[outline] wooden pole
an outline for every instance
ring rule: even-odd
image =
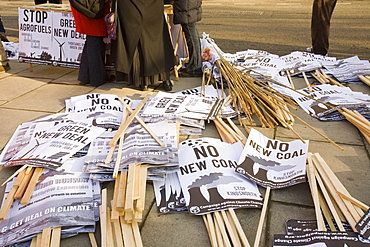
[[[51,242],[50,247],[58,247],[60,246],[61,232],[61,227],[57,227],[52,229]]]
[[[339,215],[327,190],[322,179],[317,171],[315,167],[313,167],[315,174],[315,176],[321,190],[326,202],[337,225],[339,230],[344,232],[345,230],[343,226],[342,222]],[[308,154],[311,155],[313,154]]]
[[[241,225],[233,208],[229,208],[228,210],[233,222],[236,227],[238,233],[244,247],[250,247],[250,246],[249,242]]]
[[[151,96],[151,93],[150,93],[145,96],[145,97],[141,102],[131,114],[120,126],[115,135],[109,143],[110,146],[115,146],[118,141],[118,140],[122,135],[129,125],[139,112]]]
[[[267,210],[268,203],[270,194],[271,187],[267,187],[266,190],[264,202],[261,214],[260,219],[258,226],[255,240],[254,245],[254,247],[258,247],[259,246],[262,233],[262,230],[265,222],[265,218]]]
[[[36,167],[33,174],[31,179],[26,190],[25,191],[23,196],[20,202],[21,205],[26,205],[28,204],[31,197],[38,181],[42,173],[44,168],[38,167]]]
[[[42,234],[41,243],[40,247],[41,246],[49,247],[51,242],[51,236],[52,228],[50,227],[43,229]]]
[[[314,203],[316,219],[317,223],[318,231],[326,231],[325,223],[320,209],[320,205],[319,196],[317,188],[317,184],[316,182],[314,169],[311,156],[309,154],[308,157],[307,174],[311,191],[312,198]]]

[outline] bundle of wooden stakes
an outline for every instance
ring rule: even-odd
[[[365,75],[367,76],[363,75],[358,76],[358,78],[364,83],[369,86],[370,86],[370,75]]]
[[[274,89],[267,83],[249,74],[240,71],[223,58],[216,60],[216,64],[220,70],[221,74],[221,86],[223,81],[227,82],[228,94],[231,95],[233,108],[238,111],[243,112],[246,118],[246,122],[251,125],[255,124],[252,115],[255,114],[263,127],[273,128],[276,125],[280,124],[289,128],[294,118],[289,112],[288,107],[296,109],[293,105],[297,104]],[[288,101],[292,104],[287,104]]]
[[[142,246],[141,236],[139,228],[139,224],[142,220],[145,203],[145,196],[147,176],[147,165],[134,164],[130,164],[128,170],[119,172],[115,182],[113,198],[111,202],[111,209],[108,205],[106,188],[102,190],[102,203],[100,207],[101,244],[102,247],[108,247],[112,246],[119,247],[137,247]]]
[[[341,87],[345,87],[333,78],[329,76],[321,69],[317,69],[313,72],[311,72],[311,74],[319,83],[323,84],[327,84],[336,85]]]
[[[351,123],[355,126],[357,127],[357,128],[361,133],[369,144],[370,142],[370,122],[356,110],[350,110],[343,107],[339,112]]]
[[[208,213],[202,216],[207,229],[212,247],[223,246],[246,247],[250,246],[247,238],[233,209],[229,208],[228,210],[217,211],[212,213]]]
[[[323,134],[318,131],[296,115],[292,113],[289,109],[297,110],[295,102],[275,89],[270,84],[273,82],[286,87],[287,86],[276,81],[260,73],[252,71],[265,79],[263,80],[259,79],[249,73],[243,72],[233,66],[223,58],[216,60],[216,64],[219,68],[221,73],[221,82],[226,81],[228,88],[228,94],[231,98],[232,105],[236,111],[244,114],[245,118],[238,117],[240,125],[244,127],[247,132],[249,132],[248,126],[257,126],[253,119],[254,114],[257,117],[263,127],[273,128],[277,125],[282,125],[290,130],[304,143],[303,139],[293,128],[296,119],[298,120],[325,139],[343,151],[343,149]],[[297,91],[289,87],[287,88]]]
[[[7,183],[12,179],[16,177],[12,187],[5,200],[0,210],[0,220],[4,220],[13,203],[17,199],[21,199],[20,202],[21,205],[27,205],[30,199],[38,181],[44,169],[40,167],[33,167],[25,165],[19,169],[2,184],[2,186]]]
[[[331,231],[345,231],[342,222],[347,222],[351,227],[354,232],[358,232],[355,227],[357,222],[359,221],[369,207],[360,201],[352,197],[344,186],[336,176],[329,166],[318,153],[308,153],[307,175],[315,208],[315,212],[317,221],[318,231],[327,231],[325,224],[325,220],[329,226]],[[335,227],[333,220],[338,228]]]
[[[127,170],[120,170],[123,142],[124,144],[124,135],[125,131],[129,125],[135,118],[139,124],[141,124],[156,141],[161,146],[165,145],[146,124],[137,115],[152,94],[147,94],[134,111],[121,99],[119,99],[126,110],[123,115],[121,124],[117,132],[108,145],[112,146],[105,162],[108,165],[111,161],[118,142],[118,151],[115,163],[113,175],[115,179],[113,198],[111,202],[111,208],[109,208],[107,201],[106,188],[102,192],[102,204],[100,208],[100,214],[101,234],[102,238],[101,243],[101,247],[108,247],[112,246],[121,247],[137,247],[142,246],[141,236],[138,223],[142,222],[142,216],[145,204],[145,196],[147,177],[147,173],[148,165],[143,165],[135,163],[129,164]],[[131,114],[128,117],[125,113]]]

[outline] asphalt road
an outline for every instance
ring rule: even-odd
[[[262,50],[279,55],[284,55],[297,50],[303,51],[310,46],[310,28],[312,0],[203,0],[203,20],[197,24],[200,33],[206,32],[220,47],[224,52],[234,52],[249,49]],[[357,55],[362,59],[370,60],[370,0],[339,0],[333,14],[331,28],[329,56],[333,56],[339,59]],[[0,12],[10,40],[16,42],[18,41],[18,15],[17,8],[21,6],[34,5],[33,0],[0,0]],[[63,4],[69,2],[67,0],[63,0]]]

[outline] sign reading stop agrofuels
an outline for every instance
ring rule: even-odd
[[[83,48],[86,36],[75,31],[75,24],[73,16],[70,11],[53,11],[53,7],[52,5],[46,10],[39,10],[33,6],[29,7],[23,7],[18,9],[19,19],[19,61],[23,62],[75,68],[79,67],[80,58]]]

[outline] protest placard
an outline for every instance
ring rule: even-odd
[[[274,189],[282,188],[306,181],[306,158],[308,150],[308,139],[305,144],[301,140],[296,140],[289,142],[285,142],[268,138],[263,135],[255,129],[252,129],[249,135],[245,146],[243,152],[240,157],[236,171],[251,180],[264,187],[270,187]]]
[[[261,197],[256,184],[235,172],[237,161],[242,150],[242,144],[238,142],[234,144],[225,143],[218,139],[210,138],[202,138],[198,139],[190,139],[180,143],[179,150],[179,169],[178,173],[181,185],[189,212],[198,215],[223,210],[229,208],[249,208],[247,207],[258,208],[262,206]]]
[[[105,129],[99,127],[95,127],[81,122],[68,122],[59,124],[51,128],[38,132],[37,136],[31,139],[29,143],[6,163],[3,165],[6,167],[18,165],[23,165],[27,164],[33,166],[55,169],[61,165],[69,158],[81,149],[87,145],[93,140],[104,132],[105,132]]]
[[[5,219],[0,222],[0,246],[5,246],[13,243],[27,240],[47,227],[72,226],[95,226],[95,219],[92,183],[87,174],[83,176],[77,176],[72,174],[66,175],[60,175],[46,172],[40,177],[40,181],[37,185],[30,201],[27,205],[21,205],[17,199],[13,204],[13,206]],[[7,190],[11,188],[12,183],[7,183]]]

